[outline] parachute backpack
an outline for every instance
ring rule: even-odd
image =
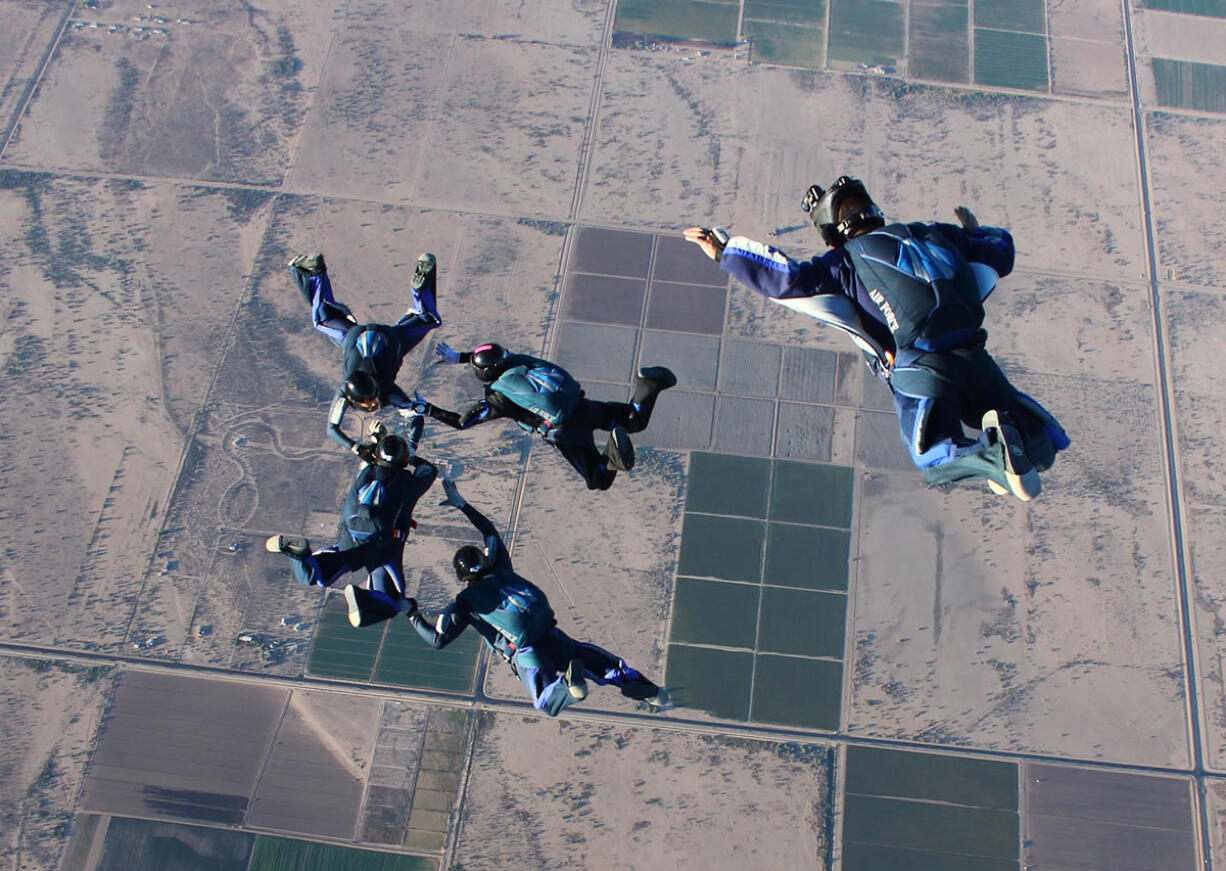
[[[490,385],[490,389],[500,393],[516,405],[530,411],[542,419],[541,428],[546,430],[558,425],[570,416],[582,397],[582,390],[578,382],[565,370],[550,362],[522,355],[516,355],[511,362],[515,363],[508,368]],[[520,423],[522,429],[533,431],[528,425]]]

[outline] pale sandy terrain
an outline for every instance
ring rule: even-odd
[[[6,660],[0,683],[0,701],[7,735],[0,762],[0,861],[7,867],[25,869],[55,869],[58,865],[82,783],[84,769],[100,727],[114,681],[114,669],[106,666],[86,667],[35,660],[20,662]]]
[[[1220,866],[1226,758],[1226,676],[1220,655],[1226,593],[1220,570],[1226,511],[1219,471],[1223,119],[1156,109],[1150,56],[1220,63],[1221,22],[1090,0],[1050,0],[1052,98],[917,85],[889,77],[757,67],[736,52],[683,53],[611,49],[612,0],[372,0],[335,8],[291,0],[256,9],[215,0],[191,9],[127,0],[74,9],[24,114],[14,115],[65,10],[18,0],[0,0],[0,111],[14,135],[0,146],[0,359],[5,371],[0,613],[7,743],[0,864],[28,871],[57,869],[117,667],[174,675],[189,667],[285,693],[279,763],[309,752],[361,803],[322,835],[280,822],[270,830],[419,854],[447,868],[839,868],[845,747],[865,743],[1049,763],[1083,762],[1191,779],[1207,802],[1193,823]],[[989,346],[1014,382],[1056,412],[1074,439],[1030,507],[981,489],[928,490],[914,471],[865,458],[865,426],[889,407],[844,339],[742,287],[732,289],[720,338],[843,351],[832,401],[831,461],[853,468],[855,485],[841,719],[836,733],[733,723],[683,708],[653,717],[607,687],[553,722],[528,710],[523,686],[487,656],[472,695],[315,683],[305,668],[325,593],[293,584],[285,559],[264,553],[261,539],[281,531],[329,542],[355,465],[325,437],[325,412],[338,378],[337,351],[315,332],[284,262],[301,251],[325,251],[338,297],[364,319],[394,321],[404,309],[417,252],[437,254],[443,326],[405,360],[399,383],[453,409],[481,395],[467,367],[434,364],[436,338],[465,350],[490,339],[534,354],[559,351],[565,287],[580,227],[675,233],[691,223],[718,224],[807,258],[824,248],[797,205],[806,187],[846,172],[863,177],[891,217],[949,220],[960,203],[1015,234],[1018,266],[988,303]],[[422,447],[509,536],[517,568],[547,590],[563,630],[611,649],[658,681],[664,678],[690,456],[636,435],[640,465],[607,493],[591,493],[549,446],[500,421],[463,434],[431,424]],[[410,591],[432,612],[456,595],[451,553],[476,535],[436,490],[423,498],[406,552]],[[1144,183],[1124,53],[1124,14],[1132,17],[1143,112]],[[294,642],[280,662],[264,662],[241,633]],[[82,657],[80,668],[27,657],[30,647]]]
[[[589,868],[621,869],[659,867],[660,856],[669,855],[668,866],[680,869],[723,867],[819,869],[824,845],[817,840],[828,800],[824,747],[814,744],[784,746],[741,739],[680,733],[639,727],[548,722],[505,714],[484,714],[478,728],[479,747],[472,762],[454,858],[466,868],[512,863],[540,869]]]

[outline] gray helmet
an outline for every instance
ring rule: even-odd
[[[832,247],[840,247],[852,236],[864,230],[877,229],[885,225],[884,215],[872,200],[862,182],[858,179],[848,176],[841,176],[826,190],[817,185],[810,185],[801,204],[801,209],[808,214],[827,244]],[[840,207],[849,199],[862,199],[866,205],[860,209],[839,219]]]

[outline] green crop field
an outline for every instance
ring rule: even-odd
[[[341,595],[331,595],[328,600],[320,619],[307,669],[311,675],[359,681],[370,681],[383,636],[383,627],[372,627],[360,630],[354,628],[348,623],[345,604]]]
[[[974,7],[974,26],[1039,34],[1046,34],[1045,8],[1044,0],[976,0]]]
[[[442,650],[436,650],[420,638],[410,623],[402,618],[391,622],[378,661],[374,676],[375,682],[460,692],[472,692],[475,675],[477,656],[481,643],[479,634],[470,629]]]
[[[1147,8],[1162,11],[1166,11],[1221,18],[1226,18],[1226,0],[1144,0],[1143,5]]]
[[[701,40],[716,43],[732,43],[736,41],[739,15],[739,1],[719,2],[715,0],[619,0],[614,26],[615,31],[677,39]]]
[[[926,6],[912,5],[910,12],[910,31],[908,72],[919,78],[965,83],[969,81],[969,31],[967,6]]]
[[[248,871],[438,871],[437,860],[414,856],[405,856],[268,836],[258,836]]]
[[[864,64],[896,65],[903,52],[904,34],[904,4],[885,0],[832,0],[828,56],[832,60]]]
[[[746,20],[774,21],[822,27],[826,24],[826,0],[745,0],[743,16]]]
[[[1214,65],[1158,58],[1154,58],[1152,63],[1159,104],[1166,107],[1193,109],[1214,112],[1226,112],[1226,67]]]
[[[812,68],[821,68],[824,61],[824,31],[820,28],[801,26],[773,21],[745,19],[743,27],[745,37],[752,39],[754,48],[752,58],[757,62]]]
[[[974,82],[984,85],[1041,91],[1048,90],[1048,72],[1047,41],[1044,37],[1031,34],[979,29],[975,28]]]
[[[246,871],[254,837],[250,834],[222,829],[115,817],[109,822],[97,871]]]

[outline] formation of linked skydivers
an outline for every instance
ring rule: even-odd
[[[516,573],[504,542],[492,523],[460,495],[454,481],[443,479],[444,503],[461,511],[482,538],[484,547],[465,545],[454,552],[453,567],[462,589],[431,622],[407,591],[402,559],[414,508],[440,475],[436,466],[418,454],[426,417],[458,430],[503,417],[555,447],[593,490],[609,490],[619,472],[632,470],[636,458],[630,436],[647,428],[658,396],[678,383],[674,373],[661,365],[639,368],[627,403],[588,400],[581,386],[562,366],[488,342],[463,353],[440,341],[434,350],[442,362],[469,365],[484,388],[484,397],[462,412],[448,410],[395,385],[401,362],[442,320],[437,308],[436,261],[431,253],[419,256],[411,284],[412,303],[396,324],[359,323],[348,307],[334,300],[323,254],[308,254],[289,261],[295,280],[311,306],[312,324],[342,350],[342,381],[329,412],[328,435],[360,458],[359,470],[343,504],[338,543],[316,550],[302,537],[275,534],[265,548],[289,556],[298,582],[325,587],[360,569],[368,578],[343,590],[351,625],[367,627],[404,613],[424,641],[441,649],[471,626],[526,685],[535,708],[552,716],[587,695],[589,682],[613,686],[654,710],[665,709],[668,693],[612,653],[564,634],[542,589]],[[889,223],[860,180],[842,175],[827,189],[812,184],[801,204],[830,250],[807,261],[796,261],[776,248],[717,228],[688,227],[683,236],[753,291],[847,333],[892,394],[904,446],[930,485],[983,481],[995,493],[1029,501],[1041,492],[1040,475],[1071,442],[1057,420],[1037,401],[1013,387],[986,350],[983,302],[1014,264],[1014,240],[1004,228],[983,226],[965,206],[954,210],[959,223]],[[341,426],[349,405],[371,413],[391,405],[403,418],[399,433],[375,419],[361,440],[347,436]],[[595,445],[597,430],[609,433],[603,451]]]

